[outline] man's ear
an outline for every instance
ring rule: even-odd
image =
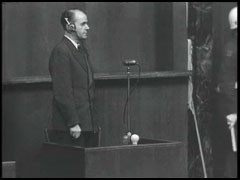
[[[69,31],[75,31],[76,29],[75,30],[75,25],[73,24],[66,24],[66,29]]]
[[[66,28],[68,31],[75,31],[75,25],[69,22],[67,17],[66,19],[65,17],[66,23],[67,21]]]

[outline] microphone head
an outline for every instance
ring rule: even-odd
[[[128,66],[132,66],[137,64],[136,60],[125,60],[124,62],[123,60],[123,65]]]

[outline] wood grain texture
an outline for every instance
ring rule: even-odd
[[[25,77],[20,77],[5,79],[2,83],[2,85],[6,86],[9,85],[28,84],[41,83],[51,83],[51,77],[49,76],[29,76]],[[141,72],[140,76],[141,79],[150,78],[179,78],[177,77],[184,78],[188,78],[193,73],[190,71],[184,71],[180,72],[174,71],[163,71],[159,72]],[[127,77],[126,72],[118,72],[113,73],[94,73],[94,79],[97,80],[110,80],[117,79],[115,80],[127,79]],[[139,76],[138,72],[135,71],[130,73],[130,78],[133,79],[138,79],[139,77]]]
[[[39,167],[41,172],[45,172],[40,174],[41,177],[70,177],[103,178],[138,177],[187,177],[186,159],[184,147],[184,143],[166,141],[164,142],[155,140],[154,143],[146,139],[142,138],[145,143],[136,146],[128,145],[124,145],[87,148],[76,146],[63,145],[55,143],[44,143],[42,150],[42,163]]]
[[[131,104],[131,122],[132,132],[134,132],[149,138],[158,138],[170,140],[180,140],[186,143],[187,137],[187,126],[184,124],[187,123],[187,80],[181,79],[160,79],[156,80],[152,79],[145,79],[140,81],[138,89],[132,94],[130,102]],[[107,138],[102,140],[109,143],[114,142],[118,142],[124,133],[123,118],[123,110],[127,95],[127,82],[122,80],[123,81],[102,82],[97,83],[96,85],[98,89],[96,92],[96,108],[99,114],[98,116],[101,124],[105,124],[102,128],[102,133],[104,138]],[[167,128],[170,131],[166,131]]]
[[[157,71],[186,70],[186,50],[185,3],[157,2],[159,3],[149,2],[116,2],[112,3],[84,2],[39,2],[35,3],[27,2],[4,3],[3,10],[3,78],[9,78],[27,76],[41,76],[49,75],[48,68],[48,63],[50,54],[55,45],[60,41],[63,35],[63,30],[60,23],[60,16],[63,10],[76,7],[85,11],[88,16],[90,29],[87,43],[91,60],[93,63],[95,72],[99,73],[112,72],[123,72],[126,70],[122,65],[122,61],[129,59],[136,59],[142,66],[142,71]]]
[[[48,63],[51,52],[53,48],[62,38],[64,32],[61,26],[60,19],[61,13],[65,10],[69,8],[75,8],[77,7],[83,10],[85,9],[85,4],[81,2],[15,2],[10,2],[3,5],[3,49],[3,77],[8,78],[26,76],[33,76],[48,75]]]

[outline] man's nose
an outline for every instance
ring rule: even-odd
[[[86,24],[86,29],[89,30],[91,28],[87,25]]]

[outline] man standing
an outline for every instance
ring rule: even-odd
[[[53,115],[52,124],[54,129],[65,130],[69,130],[71,136],[75,138],[79,137],[82,131],[93,131],[96,124],[93,122],[93,98],[94,84],[92,68],[87,50],[84,45],[84,42],[87,38],[89,28],[86,14],[77,9],[71,9],[63,12],[61,18],[61,23],[65,32],[62,40],[53,50],[49,62],[49,70],[52,78],[53,96]]]
[[[237,128],[234,128],[234,124],[236,127],[237,117],[237,7],[234,7],[229,14],[229,23],[231,32],[231,36],[225,45],[224,50],[223,59],[221,63],[218,76],[217,97],[217,101],[216,105],[218,110],[216,114],[217,120],[214,133],[215,135],[215,139],[214,141],[216,145],[214,150],[216,167],[215,172],[216,176],[225,177],[237,177],[237,154],[236,149],[234,146],[235,142],[238,142],[233,140],[237,137],[233,132],[233,130],[237,131]]]

